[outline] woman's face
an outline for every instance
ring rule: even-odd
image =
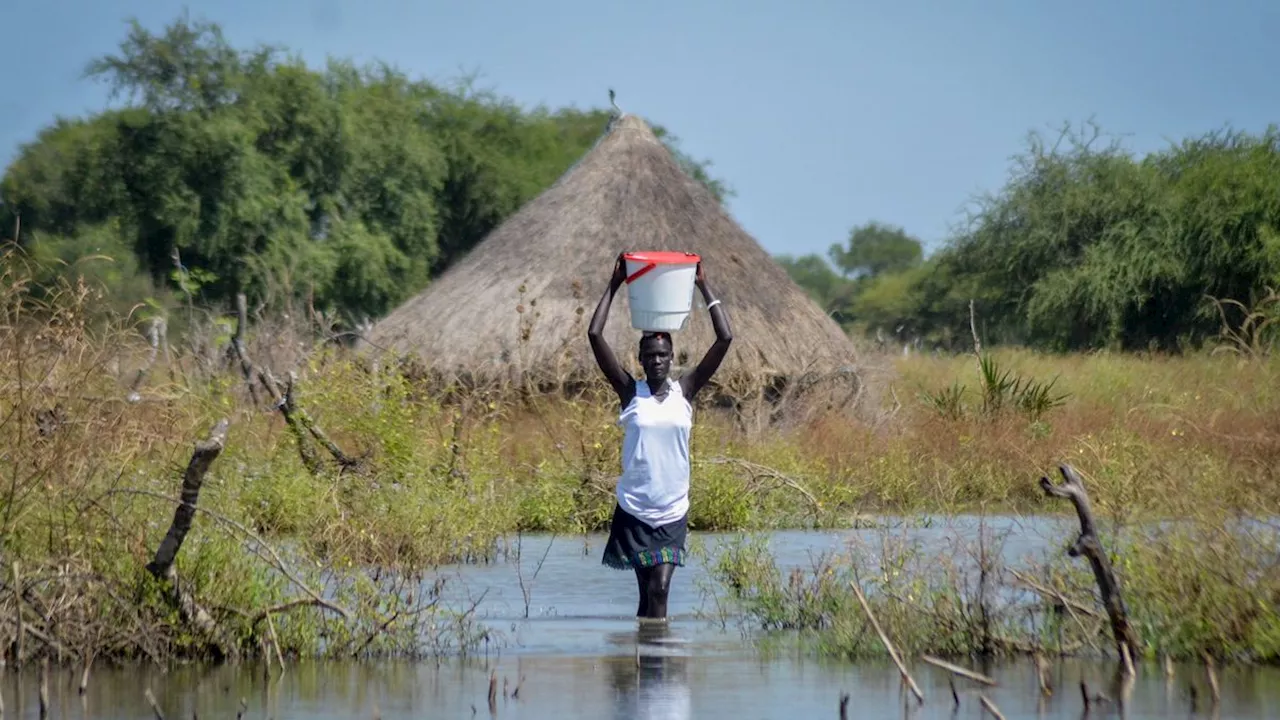
[[[673,357],[673,349],[671,341],[663,335],[644,336],[640,341],[639,352],[639,361],[646,375],[646,379],[652,382],[663,382],[668,378]]]

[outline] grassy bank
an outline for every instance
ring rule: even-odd
[[[287,655],[430,652],[463,646],[477,638],[467,619],[438,610],[419,582],[436,563],[492,560],[496,538],[516,530],[591,531],[606,527],[620,442],[610,397],[590,394],[576,399],[529,398],[502,392],[459,394],[427,390],[393,365],[371,366],[288,325],[260,324],[244,337],[247,356],[278,380],[287,414],[268,398],[268,384],[255,374],[247,383],[230,349],[235,323],[194,313],[182,321],[189,334],[150,346],[132,317],[105,324],[90,311],[102,302],[88,287],[67,287],[32,310],[33,297],[12,264],[5,279],[0,345],[0,486],[5,569],[0,595],[0,617],[16,618],[14,587],[20,587],[28,652],[60,651],[73,657],[168,657],[231,649]],[[1235,512],[1273,514],[1279,502],[1277,364],[1222,357],[1051,356],[997,350],[986,385],[974,357],[867,358],[882,368],[871,405],[785,427],[748,431],[733,414],[704,408],[697,419],[691,524],[697,531],[847,525],[873,512],[1066,511],[1046,503],[1034,480],[1061,459],[1084,472],[1100,516],[1129,523],[1152,517],[1220,518]],[[226,443],[201,486],[196,519],[175,564],[186,599],[196,601],[217,632],[196,632],[171,583],[144,570],[171,525],[192,447],[223,417],[230,421]],[[1258,568],[1223,565],[1231,581],[1245,582]],[[1138,545],[1134,563],[1158,547]],[[315,598],[338,587],[327,608]]]

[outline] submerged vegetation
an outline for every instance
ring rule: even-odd
[[[958,527],[941,540],[924,541],[913,522],[876,531],[874,540],[852,540],[846,550],[814,557],[811,567],[780,568],[761,539],[749,536],[708,558],[715,583],[713,617],[726,624],[740,624],[771,637],[780,631],[797,632],[819,653],[854,659],[885,656],[885,646],[872,630],[850,586],[862,588],[874,613],[898,650],[907,655],[963,656],[1066,655],[1114,656],[1110,628],[1087,563],[1068,557],[1059,543],[1029,557],[1010,557],[1004,546],[1026,531],[1011,522],[997,532],[998,519],[976,516],[978,528]],[[1280,558],[1275,557],[1280,529],[1273,524],[1241,524],[1235,514],[1214,509],[1170,525],[1109,523],[1102,540],[1112,556],[1133,627],[1143,644],[1138,660],[1200,661],[1206,655],[1230,662],[1280,662]]]

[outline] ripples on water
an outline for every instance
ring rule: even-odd
[[[669,627],[639,627],[633,617],[636,601],[634,576],[599,565],[603,536],[556,538],[536,578],[532,575],[550,538],[523,537],[521,566],[530,599],[528,620],[515,563],[449,568],[449,602],[466,607],[483,593],[477,618],[495,631],[497,638],[474,659],[421,662],[297,663],[268,683],[260,666],[181,668],[165,673],[149,668],[95,668],[87,696],[77,696],[77,672],[54,672],[50,684],[51,718],[153,718],[143,692],[149,686],[168,718],[234,718],[245,700],[245,718],[469,718],[490,716],[488,696],[491,673],[497,676],[496,718],[713,718],[754,719],[837,718],[840,693],[850,693],[849,718],[904,718],[904,689],[889,663],[844,663],[759,655],[734,627],[724,629],[699,617],[706,574],[698,561],[676,573]],[[1031,663],[1017,662],[985,668],[1000,684],[986,692],[1007,718],[1080,718],[1083,707],[1078,683],[1110,694],[1111,664],[1071,661],[1053,665],[1055,696],[1041,700]],[[1200,687],[1200,714],[1209,717],[1202,667],[1179,667],[1171,680],[1153,667],[1141,671],[1125,716],[1134,719],[1190,715],[1189,684]],[[1280,718],[1280,671],[1271,668],[1228,668],[1219,671],[1223,697],[1218,718]],[[1069,528],[1063,521],[986,518],[993,533],[1011,532],[1001,549],[1008,563],[1058,549]],[[843,550],[850,538],[875,539],[881,530],[781,533],[770,534],[769,544],[784,572],[791,566],[807,567],[818,553]],[[912,670],[928,701],[909,717],[982,717],[977,694],[962,693],[974,684],[960,681],[961,708],[954,716],[948,673],[914,662]],[[977,519],[960,518],[911,526],[910,536],[942,553],[952,542],[977,538]],[[35,671],[4,674],[4,718],[37,716],[37,680]],[[1095,709],[1094,715],[1119,716],[1114,707]],[[702,535],[700,541],[712,547],[724,538]]]

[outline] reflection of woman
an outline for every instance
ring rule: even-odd
[[[668,333],[645,333],[639,341],[638,356],[646,377],[644,382],[635,381],[622,367],[602,335],[613,296],[626,280],[625,261],[619,255],[609,286],[597,306],[590,324],[589,338],[597,363],[619,397],[621,408],[619,423],[624,429],[622,460],[623,471],[616,488],[617,502],[602,562],[616,569],[634,569],[640,595],[637,616],[648,619],[666,619],[670,582],[675,567],[684,563],[689,483],[689,436],[692,424],[692,399],[717,371],[733,340],[726,314],[708,288],[701,263],[697,266],[696,283],[706,301],[717,338],[695,369],[674,382],[669,378],[674,346]]]
[[[656,651],[655,643],[668,635],[669,631],[665,625],[642,623],[636,636],[637,650],[635,657],[625,656],[611,658],[610,678],[615,700],[615,717],[630,720],[650,718],[669,720],[684,720],[691,717],[691,695],[687,674],[687,658],[676,655],[665,655]]]

